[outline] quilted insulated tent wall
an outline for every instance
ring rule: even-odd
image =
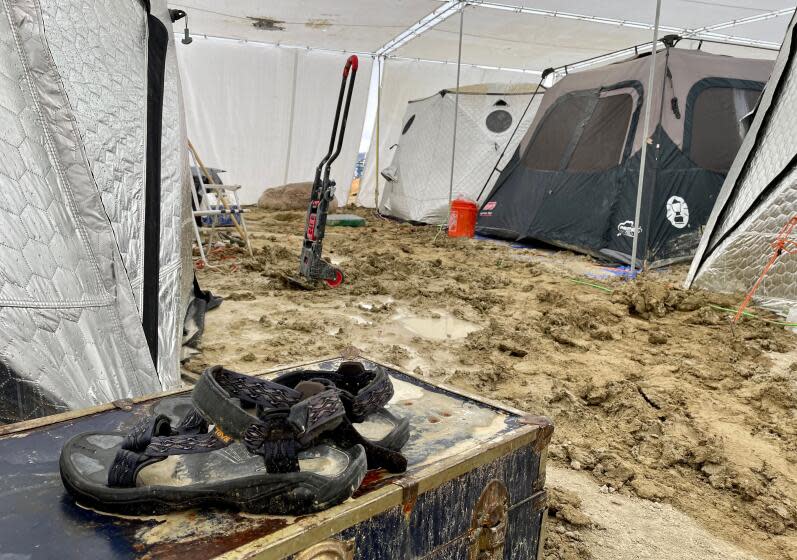
[[[380,173],[386,180],[379,210],[383,214],[410,221],[441,225],[447,222],[449,197],[454,110],[457,106],[455,90],[445,89],[432,96],[409,102],[403,121],[400,139],[395,147],[391,165]],[[527,131],[542,97],[541,93],[535,95],[537,86],[533,84],[481,84],[459,88],[456,155],[454,170],[453,197],[461,195],[472,200],[488,193],[500,173],[492,173],[495,167],[504,164],[498,160],[504,153],[504,159],[508,160]]]
[[[747,136],[730,170],[708,223],[687,279],[687,285],[723,292],[746,292],[753,286],[774,251],[770,245],[786,222],[797,214],[797,88],[797,60],[795,56],[795,22],[793,18],[788,30],[770,81],[765,90]],[[783,255],[765,277],[756,295],[759,302],[789,316],[791,321],[797,319],[797,255]]]
[[[536,240],[584,252],[609,261],[630,262],[635,228],[634,216],[642,148],[648,146],[639,230],[639,259],[654,267],[692,257],[728,170],[746,132],[739,122],[754,106],[772,70],[771,61],[726,57],[693,50],[668,48],[657,56],[653,91],[646,92],[652,57],[645,56],[566,76],[547,91],[531,128],[480,210],[477,230],[483,234],[520,240]],[[650,138],[643,138],[642,110],[645,95],[650,96],[651,109]]]
[[[18,420],[161,390],[179,384],[179,350],[190,282],[190,207],[186,206],[189,185],[176,60],[165,1],[115,0],[5,0],[0,6],[0,229],[4,232],[0,245],[0,420]]]

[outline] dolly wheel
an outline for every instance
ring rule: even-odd
[[[344,279],[343,273],[339,270],[335,269],[335,279],[326,279],[325,281],[329,287],[335,288],[342,284]]]

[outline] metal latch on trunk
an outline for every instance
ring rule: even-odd
[[[504,546],[507,527],[507,520],[509,505],[509,494],[505,485],[500,480],[491,480],[487,485],[481,495],[474,510],[471,529],[471,545],[469,560],[502,560],[504,556]]]
[[[354,556],[355,545],[353,541],[341,541],[333,539],[321,542],[303,551],[296,556],[296,560],[353,560]]]

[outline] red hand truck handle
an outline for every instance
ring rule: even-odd
[[[348,77],[350,70],[352,69],[356,72],[358,68],[358,59],[357,55],[351,55],[347,60],[343,72],[343,76],[344,78]]]

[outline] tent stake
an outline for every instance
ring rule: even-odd
[[[644,123],[643,142],[637,192],[634,223],[634,235],[633,239],[631,260],[629,273],[633,275],[636,268],[636,264],[638,248],[638,242],[640,230],[640,218],[646,160],[648,148],[649,122],[651,109],[652,93],[654,85],[656,58],[661,4],[661,0],[657,0],[656,13],[651,58],[651,63],[648,84],[644,99],[645,106]]]
[[[463,3],[460,7],[459,45],[458,47],[457,74],[455,96],[455,104],[452,147],[452,154],[448,205],[449,207],[449,215],[450,217],[453,192],[455,161],[457,135],[458,113],[459,89],[460,85],[463,29],[465,4]]]

